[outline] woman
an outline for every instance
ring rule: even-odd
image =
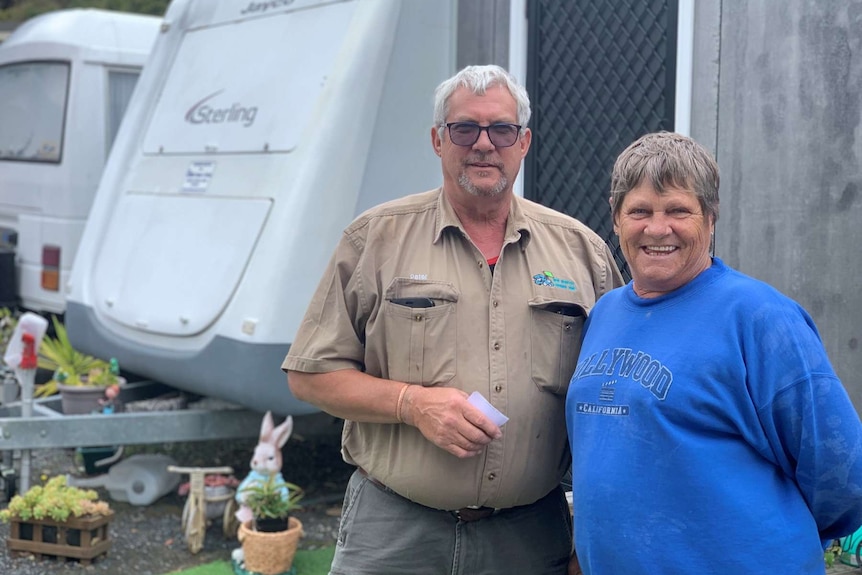
[[[825,573],[823,548],[832,539],[851,533],[862,523],[862,424],[831,366],[814,323],[804,309],[769,286],[733,270],[709,255],[718,210],[719,169],[710,154],[692,139],[664,131],[642,137],[619,155],[612,174],[612,221],[634,281],[601,297],[590,315],[578,363],[568,392],[566,416],[573,457],[575,552],[585,575],[698,573],[807,575]]]

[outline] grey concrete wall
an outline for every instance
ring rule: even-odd
[[[510,0],[459,0],[457,12],[457,51],[456,66],[458,70],[468,65],[496,64],[505,68],[509,65],[509,24]]]
[[[721,2],[709,2],[695,3],[695,29],[692,72],[691,131],[690,136],[705,146],[715,154],[718,134],[718,107],[719,71],[721,36]]]
[[[862,135],[860,131],[860,100],[862,96],[862,1],[784,0],[726,0],[696,13],[694,102],[701,101],[692,118],[692,135],[716,151],[722,174],[721,213],[716,232],[716,254],[734,268],[768,282],[803,305],[813,315],[835,368],[858,408],[862,412],[862,270],[859,265],[862,242]]]

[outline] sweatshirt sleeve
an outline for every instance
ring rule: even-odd
[[[750,389],[758,404],[758,415],[776,464],[794,480],[808,505],[823,541],[838,538],[855,531],[862,523],[862,422],[845,389],[833,370],[813,321],[801,307],[793,305],[763,309],[760,317],[754,317],[754,328],[750,336],[758,340],[747,342],[746,348],[757,350],[746,361]]]

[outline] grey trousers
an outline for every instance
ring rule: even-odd
[[[502,511],[489,517],[471,522],[459,521],[452,513],[419,505],[370,480],[359,472],[355,472],[349,481],[345,496],[337,544],[330,575],[565,575],[572,548],[571,519],[563,491],[559,488],[533,504]]]

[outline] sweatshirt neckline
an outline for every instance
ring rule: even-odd
[[[720,258],[713,257],[711,266],[699,274],[692,280],[680,287],[666,294],[653,298],[644,298],[637,295],[634,291],[634,280],[630,281],[626,286],[625,297],[626,303],[637,308],[653,308],[674,305],[675,303],[696,295],[707,289],[712,284],[729,270]]]

